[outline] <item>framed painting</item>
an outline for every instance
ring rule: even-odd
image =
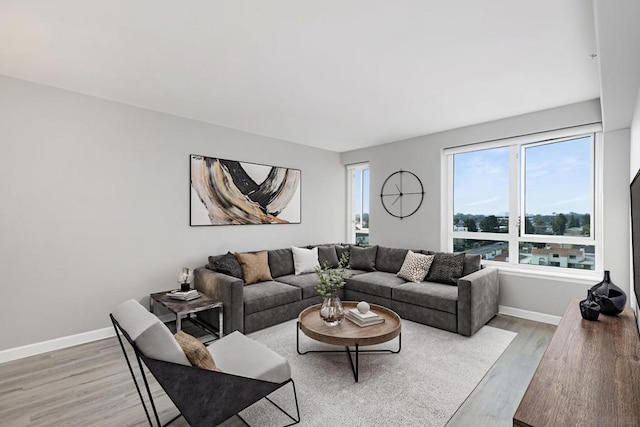
[[[190,226],[301,223],[301,170],[195,155],[190,155]]]

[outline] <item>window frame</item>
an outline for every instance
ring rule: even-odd
[[[369,162],[359,162],[361,163],[350,164],[346,165],[347,183],[347,210],[346,214],[347,218],[346,243],[356,243],[356,227],[355,216],[356,210],[354,204],[354,197],[355,175],[356,171],[360,170],[361,177],[360,182],[360,191],[362,196],[360,205],[361,217],[361,221],[363,221],[364,207],[364,184],[363,173],[365,169],[369,171],[369,184],[371,179]],[[369,189],[366,190],[370,193]]]
[[[592,280],[601,276],[603,271],[603,241],[602,237],[603,221],[602,189],[603,181],[602,158],[603,160],[602,127],[599,123],[502,139],[442,149],[442,180],[443,184],[441,218],[441,247],[448,251],[454,251],[454,239],[464,239],[498,241],[507,241],[510,254],[519,253],[519,243],[524,242],[561,243],[595,246],[595,270],[585,270],[570,268],[561,268],[519,263],[519,256],[510,256],[509,262],[486,260],[482,260],[483,265],[497,267],[502,270],[534,277],[542,275],[565,278]],[[593,179],[591,183],[592,209],[590,220],[590,237],[536,235],[525,233],[524,228],[524,184],[524,150],[529,147],[580,138],[584,136],[592,136],[592,154],[591,171]],[[509,224],[507,233],[493,233],[454,231],[453,225],[454,209],[454,155],[463,153],[483,150],[510,146],[509,164]],[[519,233],[519,224],[522,224],[523,232]]]

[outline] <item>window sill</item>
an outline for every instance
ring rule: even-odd
[[[519,266],[498,262],[490,262],[484,261],[482,265],[499,269],[499,274],[503,274],[522,277],[544,279],[588,285],[593,285],[602,281],[603,272],[597,271],[583,271],[576,269],[562,269],[567,271],[548,271],[547,269],[529,268],[523,266]]]

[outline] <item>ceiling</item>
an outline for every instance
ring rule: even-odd
[[[83,0],[0,0],[0,74],[237,129],[341,152],[588,100],[600,97],[599,61],[590,57],[596,50],[593,4],[584,0],[546,0],[524,1],[502,0],[340,0],[305,1],[301,0],[194,0],[187,2],[148,0],[87,1]]]

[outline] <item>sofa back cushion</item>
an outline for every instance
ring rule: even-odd
[[[457,285],[457,281],[462,275],[464,265],[465,253],[440,253],[436,253],[426,278],[427,281],[453,285]]]
[[[286,275],[294,274],[294,263],[292,250],[289,248],[284,249],[270,250],[268,252],[268,261],[271,272],[272,277],[274,278]]]
[[[376,257],[378,246],[370,246],[364,247],[354,246],[350,246],[350,250],[349,263],[351,269],[367,271],[369,272],[376,271]]]
[[[464,263],[462,274],[462,277],[472,273],[481,269],[481,254],[465,254]]]
[[[398,273],[402,266],[408,253],[408,249],[402,249],[390,248],[379,246],[377,251],[375,265],[376,270],[392,273]]]
[[[243,279],[243,274],[242,269],[235,255],[227,251],[227,254],[214,256],[209,256],[208,260],[209,260],[208,268],[214,271],[222,273],[236,278]]]

